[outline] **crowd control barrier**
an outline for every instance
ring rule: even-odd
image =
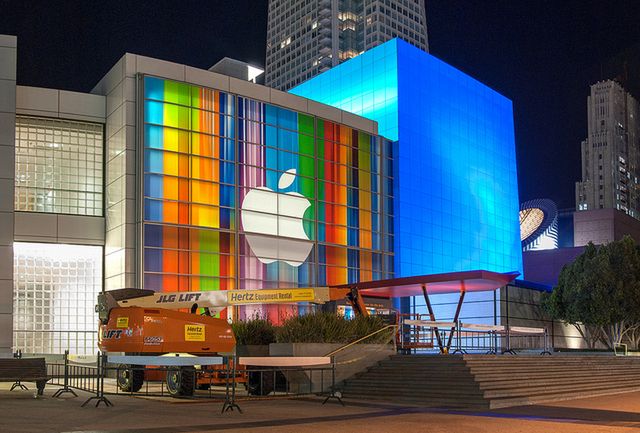
[[[516,354],[520,351],[538,351],[543,355],[551,355],[547,328],[540,328],[503,325],[491,325],[464,323],[460,321],[455,322],[424,320],[419,317],[414,319],[413,318],[401,319],[398,337],[398,350],[402,353],[410,353],[425,350],[438,350],[443,353],[459,353]]]
[[[329,398],[336,397],[335,362],[332,357],[237,357],[233,355],[218,357],[164,356],[108,356],[102,353],[91,357],[77,357],[65,352],[63,362],[47,363],[47,373],[51,379],[47,384],[61,386],[52,397],[78,397],[77,390],[92,394],[82,403],[82,407],[94,402],[97,408],[102,402],[106,407],[114,406],[109,396],[117,395],[169,397],[167,373],[183,367],[197,367],[197,378],[193,394],[180,398],[205,399],[222,402],[222,412],[237,410],[242,412],[237,402],[244,400],[262,399],[308,395],[320,395]],[[144,374],[145,381],[138,390],[123,391],[118,385],[117,379],[124,370]]]

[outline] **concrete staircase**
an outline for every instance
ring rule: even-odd
[[[640,357],[586,356],[532,356],[448,355],[395,355],[344,382],[341,390],[345,398],[373,400],[437,407],[476,409],[491,409],[635,391],[640,391]]]

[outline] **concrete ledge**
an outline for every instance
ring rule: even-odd
[[[26,212],[15,212],[15,219],[14,240],[29,242],[62,243],[103,246],[105,237],[104,230],[105,221],[103,217]]]
[[[16,48],[17,46],[17,36],[9,35],[4,35],[0,34],[0,46],[3,47]]]
[[[104,96],[99,95],[53,89],[25,86],[16,86],[16,113],[19,114],[41,116],[64,119],[81,120],[101,123],[105,123],[106,100]]]
[[[342,121],[342,114],[340,110],[337,110],[329,106],[312,100],[308,100],[308,113],[312,114],[334,122],[341,123]]]
[[[154,75],[180,81],[185,81],[185,65],[183,65],[167,61],[139,55],[136,55],[136,59],[137,63],[135,67],[136,72]]]
[[[113,89],[117,85],[122,81],[125,75],[125,67],[126,55],[119,59],[117,63],[110,69],[96,85],[92,90],[91,93],[105,96],[109,94]]]
[[[252,83],[250,82],[241,80],[236,78],[230,77],[229,81],[230,83],[230,92],[245,96],[259,100],[263,101],[270,102],[270,88]]]
[[[286,92],[280,91],[276,89],[270,89],[270,102],[274,104],[283,106],[291,108],[295,110],[299,111],[308,112],[308,99],[294,95]]]
[[[111,115],[118,107],[122,103],[122,99],[131,100],[134,88],[131,84],[122,89],[118,89],[128,77],[133,77],[136,73],[145,74],[188,83],[231,93],[280,106],[289,109],[303,112],[352,127],[371,134],[377,134],[377,123],[349,112],[302,97],[214,72],[163,60],[127,53],[120,60],[94,88],[91,92],[110,96],[115,102],[109,101],[107,113]]]
[[[228,76],[188,66],[185,67],[185,81],[189,83],[227,92],[230,90],[230,77]]]
[[[15,81],[16,79],[16,73],[17,51],[15,47],[6,47],[0,45],[0,59],[3,59],[0,62],[0,79]]]

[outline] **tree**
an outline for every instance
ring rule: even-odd
[[[589,243],[582,254],[571,264],[564,266],[557,284],[552,293],[544,297],[543,307],[552,318],[562,320],[574,326],[585,340],[590,348],[594,348],[598,341],[603,341],[608,347],[612,348],[626,338],[639,341],[640,315],[640,251],[631,237],[625,236],[622,240],[599,246]]]

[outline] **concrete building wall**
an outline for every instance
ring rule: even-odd
[[[577,212],[574,213],[574,246],[583,246],[591,242],[597,245],[604,244],[620,239],[625,235],[630,235],[636,242],[640,242],[640,221],[622,212],[615,209],[598,209],[594,210]]]
[[[550,321],[541,304],[545,292],[510,285],[500,289],[500,310],[501,315],[499,323],[525,327],[546,328],[548,333],[548,344],[556,350],[577,349],[588,349],[587,344],[574,326],[556,320]],[[543,341],[537,337],[530,337],[514,336],[512,340],[512,347],[516,348],[525,347],[535,347]]]
[[[105,255],[105,290],[137,286],[136,273],[136,144],[136,64],[137,56],[128,54],[121,58],[91,92],[106,97],[105,118],[106,122],[105,135]]]
[[[105,232],[104,227],[104,218],[100,217],[47,213],[15,212],[14,241],[19,242],[32,242],[86,245],[104,245]]]
[[[573,247],[571,248],[562,248],[550,250],[532,251],[523,252],[524,278],[525,280],[548,285],[553,286],[557,284],[558,277],[563,267],[571,262],[584,251],[584,247]]]
[[[106,98],[104,96],[84,93],[61,90],[27,86],[17,86],[16,91],[16,114],[20,115],[41,116],[45,117],[101,123],[105,123]]]
[[[14,188],[15,142],[16,81],[17,45],[17,37],[0,35],[0,357],[11,357],[13,341],[12,331],[13,327],[13,243],[14,221]]]

